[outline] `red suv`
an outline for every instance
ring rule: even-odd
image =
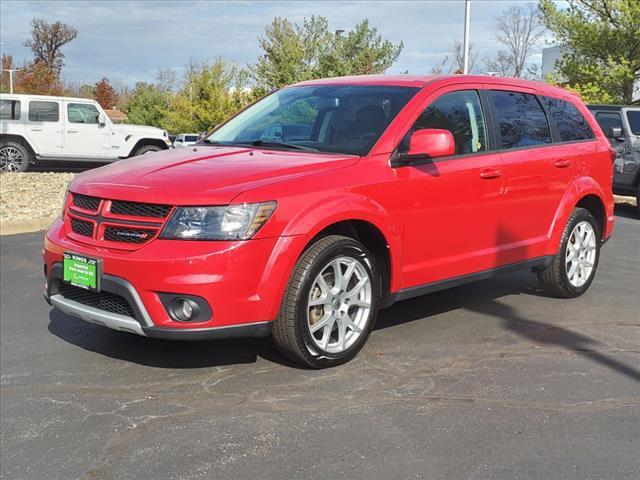
[[[540,83],[480,76],[429,77],[404,75],[351,77],[304,82],[273,93],[238,114],[193,147],[145,155],[80,174],[70,184],[62,216],[47,230],[44,249],[47,300],[56,308],[89,322],[144,336],[177,340],[272,336],[279,350],[292,360],[311,367],[328,367],[348,361],[361,349],[373,326],[377,310],[398,301],[484,278],[515,268],[534,269],[544,290],[557,297],[577,297],[586,291],[595,276],[600,247],[613,231],[612,152],[608,141],[579,98],[564,90]]]

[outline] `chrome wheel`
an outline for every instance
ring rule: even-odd
[[[8,145],[0,148],[0,172],[4,173],[7,172],[13,172],[22,171],[26,160],[22,152],[13,146]]]
[[[316,347],[327,353],[340,353],[349,349],[365,331],[371,313],[372,293],[372,284],[367,270],[363,264],[355,258],[343,256],[333,260],[323,268],[314,281],[310,290],[307,305],[307,324],[311,338]]]
[[[581,221],[574,227],[568,240],[565,255],[565,266],[568,280],[573,287],[580,288],[587,282],[593,273],[596,257],[596,235],[594,229],[590,223],[586,221]]]

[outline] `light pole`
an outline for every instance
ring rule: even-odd
[[[464,34],[463,55],[463,74],[468,74],[469,58],[469,40],[470,18],[471,0],[465,0]]]
[[[10,94],[13,94],[13,72],[17,71],[17,69],[2,69],[3,73],[4,71],[9,72],[9,78]]]

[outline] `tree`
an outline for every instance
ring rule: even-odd
[[[206,62],[202,64],[190,63],[182,87],[173,98],[162,126],[172,132],[199,132],[208,131],[218,124],[224,121],[231,115],[243,107],[252,99],[252,95],[248,93],[246,85],[247,74],[236,67],[228,64],[219,58],[211,64]]]
[[[64,55],[61,51],[62,47],[74,39],[75,39],[78,33],[76,29],[58,21],[52,24],[47,23],[44,19],[33,18],[32,23],[32,29],[31,36],[33,37],[24,44],[31,49],[34,55],[34,63],[44,65],[58,77],[59,77],[64,64]]]
[[[8,93],[10,90],[10,72],[7,70],[11,70],[15,69],[13,62],[13,58],[11,54],[2,53],[1,65],[2,71],[1,73],[0,92],[4,93]],[[12,73],[15,75],[16,71]]]
[[[105,109],[111,109],[118,104],[118,96],[116,91],[109,81],[107,77],[104,77],[94,85],[94,99]]]
[[[512,6],[496,19],[496,28],[497,32],[496,39],[505,48],[498,51],[495,59],[485,59],[487,70],[498,72],[502,75],[520,78],[527,75],[527,62],[531,55],[536,53],[537,48],[545,33],[545,28],[541,22],[536,8],[532,6]]]
[[[61,96],[64,92],[64,88],[55,72],[42,63],[28,63],[14,74],[14,92],[27,94],[44,95]]]
[[[600,98],[608,96],[611,102],[629,104],[633,102],[634,83],[640,80],[640,3],[636,0],[569,0],[569,7],[564,10],[559,9],[550,0],[541,0],[539,6],[544,23],[554,34],[564,53],[557,66],[560,75],[570,87],[576,90],[590,92],[589,95]]]
[[[442,60],[431,68],[431,73],[435,75],[450,73],[462,73],[464,68],[464,60],[463,43],[457,40],[454,40],[452,51],[453,60],[449,63],[449,55],[445,55]],[[478,54],[473,51],[473,44],[469,43],[468,72],[471,73],[474,71],[478,58]]]
[[[167,92],[160,89],[155,85],[144,82],[137,83],[125,108],[129,122],[134,124],[147,125],[162,128],[164,124],[171,100],[171,95]]]
[[[276,18],[266,28],[264,37],[259,38],[259,44],[264,53],[250,71],[260,89],[267,91],[300,81],[331,76],[335,76],[382,73],[393,64],[398,57],[403,47],[402,43],[395,45],[384,39],[377,33],[377,29],[370,26],[367,19],[356,25],[354,30],[346,33],[340,30],[333,32],[329,30],[328,21],[325,17],[312,16],[300,25],[292,23],[288,19]]]

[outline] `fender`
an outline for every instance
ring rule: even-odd
[[[602,233],[603,238],[607,238],[611,233],[613,213],[613,204],[605,201],[607,197],[601,187],[592,177],[582,176],[574,179],[572,183],[567,189],[555,213],[548,235],[549,240],[546,254],[553,255],[557,254],[564,229],[570,214],[581,199],[589,195],[593,195],[597,196],[605,207],[605,227]]]
[[[22,143],[31,151],[32,155],[37,156],[38,154],[33,145],[33,142],[30,141],[27,135],[18,134],[12,133],[2,133],[0,136],[0,141],[17,141]]]

